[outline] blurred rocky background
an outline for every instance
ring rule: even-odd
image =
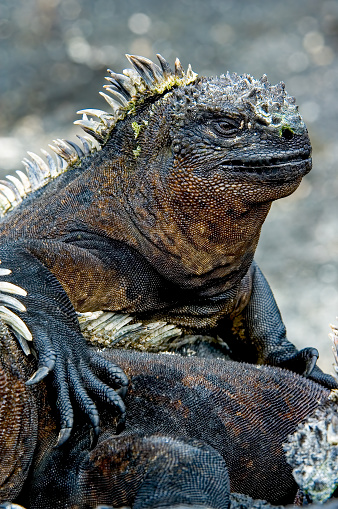
[[[251,74],[258,78],[265,72],[271,82],[285,81],[290,94],[295,95],[310,132],[313,145],[314,168],[294,195],[275,203],[264,227],[256,258],[272,286],[288,330],[289,339],[300,346],[316,345],[320,352],[319,366],[331,371],[332,358],[328,324],[338,315],[338,158],[337,129],[338,102],[337,98],[338,68],[338,0],[254,0],[172,0],[168,2],[156,0],[0,0],[0,160],[1,176],[22,168],[21,161],[27,150],[38,152],[56,137],[73,139],[80,130],[71,124],[77,118],[75,112],[85,107],[106,108],[106,102],[97,94],[104,82],[105,71],[107,67],[119,72],[128,65],[123,53],[140,54],[154,59],[158,51],[172,63],[177,55],[185,68],[190,62],[195,71],[203,75],[221,74],[227,70]]]

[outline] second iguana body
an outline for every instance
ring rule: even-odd
[[[150,354],[123,350],[106,350],[99,355],[110,361],[118,363],[128,375],[129,389],[126,397],[127,415],[124,431],[116,435],[117,417],[102,407],[102,432],[96,445],[91,441],[88,422],[81,422],[80,411],[75,409],[77,419],[73,434],[63,447],[56,449],[58,426],[49,389],[44,382],[32,391],[25,386],[25,379],[34,369],[35,360],[26,358],[1,323],[2,348],[0,367],[0,506],[16,509],[12,504],[4,505],[5,501],[19,503],[28,509],[49,509],[113,507],[130,506],[134,509],[184,508],[197,509],[229,509],[229,491],[243,493],[237,506],[232,499],[232,508],[270,507],[263,503],[255,503],[247,497],[266,500],[273,504],[292,504],[298,488],[283,450],[283,442],[293,465],[303,463],[301,472],[312,479],[312,486],[304,482],[311,499],[323,502],[328,499],[337,486],[337,449],[338,431],[337,396],[323,387],[289,371],[267,366],[259,366],[207,358],[186,358],[175,355]],[[89,355],[98,355],[92,348]]]
[[[161,319],[178,326],[187,332],[232,331],[235,355],[254,362],[283,366],[308,375],[313,369],[318,353],[310,348],[299,351],[287,340],[284,326],[269,286],[253,259],[261,227],[273,201],[293,193],[311,167],[311,147],[307,131],[292,98],[286,92],[282,83],[272,87],[264,77],[258,81],[250,76],[225,75],[218,78],[200,78],[189,68],[186,74],[177,60],[174,72],[161,56],[159,66],[144,58],[128,56],[136,71],[128,70],[122,75],[111,73],[109,89],[114,98],[105,96],[113,109],[112,113],[87,109],[81,123],[99,142],[101,150],[92,155],[85,140],[82,149],[72,143],[58,142],[55,151],[63,158],[58,168],[48,154],[48,165],[35,155],[26,162],[30,180],[14,181],[6,195],[10,209],[0,223],[0,241],[2,318],[16,330],[17,335],[32,340],[39,357],[39,368],[31,383],[37,382],[51,372],[61,418],[60,444],[68,438],[73,425],[73,401],[87,413],[97,432],[99,415],[92,398],[110,401],[124,415],[123,401],[109,386],[113,383],[125,385],[126,379],[120,369],[109,361],[90,359],[75,313],[102,309],[130,313],[142,318]],[[315,367],[313,377],[334,388],[335,382]],[[14,301],[8,298],[8,293],[18,293]],[[98,121],[88,119],[87,114],[97,115]],[[26,196],[29,185],[34,191]],[[17,317],[12,316],[8,308],[13,309]]]

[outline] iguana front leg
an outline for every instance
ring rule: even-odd
[[[329,375],[322,372],[316,365],[319,354],[316,348],[309,347],[298,351],[296,347],[287,339],[285,327],[279,310],[269,285],[257,264],[254,261],[251,267],[252,287],[251,295],[248,303],[239,316],[234,319],[234,331],[238,344],[236,348],[240,351],[243,338],[254,347],[257,353],[257,362],[261,364],[268,364],[288,369],[304,376],[308,376],[315,381],[333,389],[338,387],[337,382]]]
[[[89,356],[88,348],[80,331],[75,311],[64,289],[56,278],[31,252],[28,245],[20,241],[3,243],[0,249],[0,258],[1,262],[0,283],[1,316],[12,328],[16,334],[29,340],[31,334],[34,350],[38,352],[39,362],[37,372],[28,380],[27,385],[36,384],[49,374],[57,394],[56,405],[60,413],[61,427],[57,445],[63,444],[69,437],[74,423],[73,403],[77,404],[90,420],[96,435],[99,431],[99,414],[92,398],[98,399],[115,407],[120,412],[122,421],[125,415],[125,406],[119,394],[124,394],[128,381],[124,373],[118,366],[95,355]],[[16,293],[15,298],[8,294]],[[116,392],[110,385],[117,387]],[[106,383],[101,381],[101,377]]]

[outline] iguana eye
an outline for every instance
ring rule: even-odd
[[[233,120],[226,120],[222,119],[222,120],[215,121],[212,126],[214,130],[215,130],[217,134],[228,137],[235,136],[238,132],[238,128],[239,126],[237,122]]]

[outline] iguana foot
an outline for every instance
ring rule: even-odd
[[[8,246],[1,246],[1,259],[5,267],[11,266],[14,258],[20,270],[13,271],[1,266],[0,277],[7,280],[0,281],[0,317],[13,331],[25,353],[30,353],[27,340],[38,355],[38,369],[26,383],[28,386],[36,384],[48,376],[56,392],[56,405],[60,415],[61,427],[57,445],[62,445],[70,436],[74,423],[74,403],[88,417],[96,437],[99,432],[99,415],[94,400],[98,400],[115,408],[120,415],[120,428],[125,418],[125,406],[122,399],[127,390],[128,380],[123,371],[115,364],[102,358],[97,352],[90,352],[81,333],[75,311],[66,293],[55,277],[37,260],[29,253],[21,248],[6,249]]]
[[[266,360],[266,364],[277,366],[294,372],[300,375],[307,377],[311,374],[316,364],[319,354],[317,348],[307,347],[287,357],[281,355],[279,351],[275,352],[269,356]]]
[[[37,372],[26,382],[28,386],[35,384],[45,378],[51,370],[52,384],[56,391],[57,397],[56,403],[60,416],[61,426],[57,446],[64,444],[70,436],[74,423],[74,417],[73,400],[81,411],[86,414],[92,425],[94,434],[97,438],[99,431],[99,414],[93,399],[112,405],[120,414],[120,424],[125,418],[125,406],[122,398],[126,392],[128,380],[123,371],[116,365],[100,357],[98,352],[89,353],[83,337],[72,326],[61,321],[61,317],[56,319],[50,317],[48,325],[45,330],[33,328],[34,346],[39,354],[39,366]],[[64,341],[59,340],[64,337]],[[106,383],[102,382],[101,377]],[[116,391],[111,386],[115,387]]]
[[[291,356],[282,360],[278,359],[279,353],[269,356],[267,360],[267,364],[274,365],[294,372],[305,377],[307,377],[316,382],[330,389],[338,388],[338,382],[330,375],[322,372],[320,368],[316,364],[319,354],[317,348],[308,347],[296,352]]]
[[[315,366],[315,367],[311,374],[308,378],[326,387],[331,390],[336,389],[338,389],[338,381],[332,376],[326,373],[322,372],[322,370],[317,366]]]

